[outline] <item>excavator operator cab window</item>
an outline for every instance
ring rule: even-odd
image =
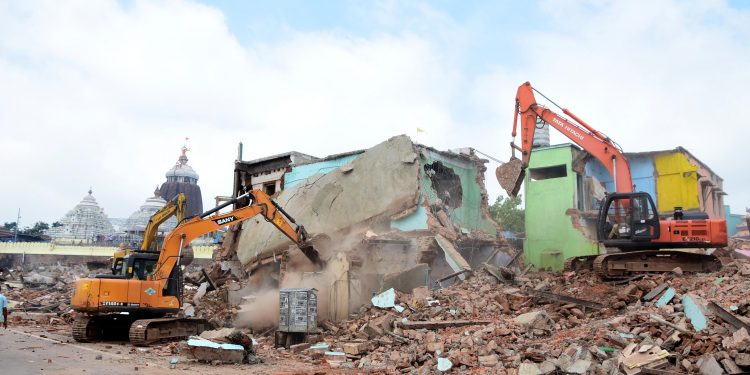
[[[631,197],[632,227],[632,234],[634,239],[649,240],[658,237],[659,227],[659,219],[652,201],[649,195],[645,193],[636,193]]]
[[[647,193],[640,192],[634,193],[617,195],[608,199],[607,202],[605,221],[600,228],[600,234],[607,240],[647,241],[658,237],[659,233],[659,220],[652,200]]]
[[[146,280],[147,276],[153,274],[156,264],[156,259],[136,258],[129,262],[128,273],[129,278],[134,278],[140,280]]]
[[[642,220],[651,220],[655,218],[655,214],[650,205],[647,197],[643,196],[637,196],[632,199],[632,206],[633,218],[636,222],[640,222]]]

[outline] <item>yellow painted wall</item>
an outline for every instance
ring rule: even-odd
[[[17,243],[3,242],[0,245],[0,254],[19,254],[52,255],[95,256],[102,256],[111,257],[117,247],[83,246],[76,246],[56,245],[51,243],[37,242],[21,242]],[[215,245],[209,246],[193,246],[194,254],[196,259],[211,259]]]
[[[692,164],[684,154],[680,152],[669,153],[656,155],[654,159],[654,163],[657,175],[656,183],[657,191],[657,207],[658,211],[672,211],[675,206],[681,206],[684,210],[693,209],[700,209],[699,194],[699,186],[696,166]]]

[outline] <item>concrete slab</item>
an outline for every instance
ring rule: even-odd
[[[289,189],[284,189],[275,200],[311,234],[322,233],[331,236],[335,245],[346,246],[345,241],[336,241],[334,234],[357,224],[388,220],[401,212],[415,209],[419,196],[419,172],[420,164],[416,156],[415,147],[407,136],[396,136],[362,153],[350,164],[351,168],[347,173],[338,168],[323,175],[315,175]],[[245,265],[273,256],[273,251],[285,249],[291,242],[271,225],[262,219],[245,221],[238,243],[237,252],[239,260]],[[324,249],[318,249],[324,259],[331,255]],[[300,253],[290,253],[292,257],[305,257]],[[344,251],[348,249],[334,249]]]
[[[196,337],[191,337],[187,342],[186,351],[188,356],[197,360],[207,362],[220,361],[226,363],[242,363],[245,355],[245,350],[241,345],[222,343],[217,343],[204,339]]]
[[[462,255],[458,251],[449,240],[448,240],[443,236],[439,234],[435,236],[436,243],[444,252],[446,261],[453,271],[458,272],[472,269],[470,265]],[[461,280],[465,280],[465,275],[463,274],[458,276]]]
[[[665,305],[671,301],[674,297],[676,293],[676,290],[672,288],[668,288],[657,301],[655,305],[656,307],[660,307]]]
[[[552,329],[555,323],[547,313],[543,310],[539,310],[522,314],[515,317],[515,322],[520,326],[525,328],[534,329],[545,329],[547,330]]]
[[[685,315],[689,318],[691,323],[696,331],[701,331],[707,328],[707,320],[701,308],[696,301],[695,297],[691,297],[689,294],[685,294],[682,299],[682,303],[684,307]]]
[[[381,308],[390,308],[394,307],[395,303],[395,289],[391,288],[379,294],[372,297],[371,302],[373,306]]]
[[[385,290],[392,288],[404,293],[411,293],[415,288],[428,286],[429,278],[429,269],[428,265],[424,263],[421,263],[405,271],[386,275],[384,277],[381,290]]]
[[[705,375],[721,375],[725,373],[725,371],[713,357],[708,354],[699,360],[699,373]]]

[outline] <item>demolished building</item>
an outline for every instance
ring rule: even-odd
[[[278,175],[279,165],[274,165],[277,180],[284,180],[283,189],[273,197],[288,213],[312,235],[325,235],[315,245],[328,266],[323,270],[316,269],[282,234],[259,218],[246,221],[241,228],[231,228],[217,254],[218,259],[238,261],[249,275],[242,287],[230,286],[230,294],[251,295],[270,288],[314,286],[319,289],[321,318],[342,320],[369,300],[372,294],[392,287],[404,293],[421,286],[428,286],[450,274],[463,280],[465,274],[485,262],[505,264],[511,252],[488,212],[488,199],[484,184],[485,160],[479,158],[469,149],[460,152],[442,151],[414,143],[406,136],[396,136],[369,149],[319,159],[313,158],[284,165],[284,176]],[[234,180],[247,182],[242,170],[262,174],[263,170],[239,161]]]

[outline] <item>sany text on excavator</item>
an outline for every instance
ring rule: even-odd
[[[205,319],[181,318],[176,316],[183,303],[183,285],[182,264],[185,257],[185,249],[191,241],[202,235],[236,223],[261,215],[297,245],[313,263],[322,267],[323,263],[318,253],[308,241],[308,235],[303,226],[298,224],[275,202],[266,194],[258,189],[248,192],[179,225],[166,236],[160,253],[146,252],[135,252],[127,256],[124,272],[118,275],[109,274],[77,280],[71,303],[72,308],[79,313],[73,325],[73,337],[78,341],[88,341],[115,337],[126,333],[133,345],[147,345],[157,340],[191,336],[211,327]],[[217,214],[223,208],[248,198],[251,204],[227,213]]]
[[[600,208],[597,223],[597,240],[606,247],[620,249],[621,253],[611,253],[595,256],[571,258],[566,261],[566,268],[575,270],[592,267],[606,278],[622,278],[633,274],[653,272],[668,272],[679,266],[686,272],[711,272],[722,266],[716,256],[672,250],[655,251],[659,249],[725,247],[728,240],[725,220],[709,219],[706,213],[683,213],[681,208],[676,207],[672,216],[665,220],[660,218],[652,197],[646,192],[634,192],[629,164],[619,145],[566,109],[561,109],[572,121],[537,103],[534,92],[541,94],[527,82],[518,87],[516,98],[512,136],[516,138],[519,116],[521,128],[521,147],[511,141],[512,156],[510,161],[497,168],[496,175],[502,187],[512,196],[516,196],[524,178],[531,154],[534,134],[538,125],[546,124],[558,130],[602,163],[612,176],[615,184],[616,193],[608,194]],[[515,157],[515,150],[521,151],[521,160]]]

